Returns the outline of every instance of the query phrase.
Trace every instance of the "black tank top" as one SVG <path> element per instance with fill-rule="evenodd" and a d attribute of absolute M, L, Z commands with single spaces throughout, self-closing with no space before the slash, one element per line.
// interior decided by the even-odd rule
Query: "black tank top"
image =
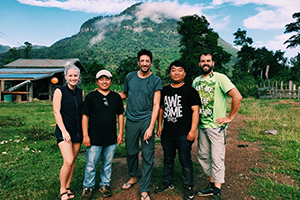
<path fill-rule="evenodd" d="M 78 137 L 82 136 L 81 120 L 82 116 L 81 111 L 83 102 L 82 91 L 82 90 L 77 87 L 73 90 L 72 90 L 67 86 L 62 86 L 58 88 L 60 89 L 62 93 L 61 108 L 60 113 L 61 113 L 64 125 L 72 138 L 72 136 Z M 57 131 L 61 133 L 61 131 L 57 125 L 56 126 L 56 130 L 54 131 L 58 132 Z"/>

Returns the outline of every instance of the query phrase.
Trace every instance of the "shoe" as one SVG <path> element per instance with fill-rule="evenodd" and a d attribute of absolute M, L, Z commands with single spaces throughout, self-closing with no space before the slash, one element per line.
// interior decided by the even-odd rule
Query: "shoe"
<path fill-rule="evenodd" d="M 193 200 L 194 198 L 194 196 L 193 189 L 190 187 L 186 188 L 184 188 L 184 200 Z"/>
<path fill-rule="evenodd" d="M 161 193 L 168 190 L 173 189 L 175 188 L 173 184 L 171 183 L 163 182 L 161 186 L 156 187 L 154 192 L 157 194 Z"/>
<path fill-rule="evenodd" d="M 220 193 L 216 193 L 218 194 L 213 194 L 212 200 L 222 200 L 222 197 Z"/>
<path fill-rule="evenodd" d="M 103 195 L 105 197 L 111 197 L 113 194 L 111 190 L 111 187 L 108 185 L 103 185 L 105 186 L 101 186 L 99 190 Z"/>
<path fill-rule="evenodd" d="M 82 193 L 81 200 L 90 200 L 91 199 L 92 189 L 90 188 L 84 188 Z"/>
<path fill-rule="evenodd" d="M 213 188 L 210 187 L 210 183 L 209 185 L 207 185 L 204 189 L 196 191 L 195 195 L 196 194 L 198 196 L 208 196 L 213 195 Z"/>

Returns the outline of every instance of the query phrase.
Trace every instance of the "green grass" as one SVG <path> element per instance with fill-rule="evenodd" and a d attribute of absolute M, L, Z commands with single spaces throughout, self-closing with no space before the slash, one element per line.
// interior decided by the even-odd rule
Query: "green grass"
<path fill-rule="evenodd" d="M 254 142 L 257 141 L 261 141 L 264 146 L 264 162 L 268 163 L 268 168 L 263 170 L 259 169 L 253 169 L 253 171 L 257 176 L 255 183 L 251 187 L 248 193 L 263 200 L 274 199 L 300 199 L 299 187 L 300 177 L 299 164 L 300 166 L 300 157 L 299 153 L 300 147 L 300 110 L 298 109 L 300 105 L 294 105 L 290 102 L 300 102 L 299 100 L 288 100 L 288 103 L 283 104 L 279 103 L 279 100 L 261 100 L 247 99 L 242 102 L 240 113 L 244 114 L 249 117 L 247 128 L 243 129 L 240 135 L 240 139 Z M 287 176 L 298 183 L 298 187 L 288 185 L 280 184 L 275 181 L 268 178 L 267 173 L 271 173 L 275 175 L 280 175 Z M 280 133 L 276 135 L 263 135 L 259 132 L 268 129 L 277 129 Z"/>
<path fill-rule="evenodd" d="M 55 120 L 52 111 L 52 106 L 51 102 L 32 102 L 28 103 L 0 103 L 0 199 L 53 199 L 57 196 L 59 189 L 59 173 L 62 163 L 62 158 L 54 136 L 54 128 Z M 268 163 L 269 167 L 265 169 L 257 168 L 251 169 L 256 178 L 253 184 L 250 184 L 248 193 L 258 199 L 300 199 L 299 192 L 300 172 L 299 167 L 299 163 L 300 136 L 299 132 L 300 110 L 295 109 L 297 106 L 290 104 L 276 104 L 280 100 L 262 100 L 246 99 L 242 101 L 240 112 L 250 118 L 247 121 L 248 127 L 241 130 L 240 139 L 252 141 L 260 141 L 264 146 L 264 162 Z M 83 173 L 85 166 L 85 152 L 86 148 L 83 145 L 76 161 L 77 165 L 72 183 L 72 189 L 77 192 L 75 200 L 80 198 L 78 191 L 82 190 Z M 181 165 L 176 157 L 175 166 L 175 177 L 174 184 L 177 189 L 171 192 L 178 194 L 182 192 L 181 175 Z M 280 174 L 288 177 L 296 182 L 299 187 L 278 183 L 268 177 L 269 173 L 277 175 Z M 159 184 L 162 180 L 162 176 L 163 166 L 155 167 L 152 178 L 152 183 Z M 281 132 L 277 135 L 261 135 L 259 132 L 266 129 L 275 129 Z M 121 144 L 116 151 L 116 157 L 122 157 L 126 156 L 125 145 Z M 195 184 L 203 183 L 196 174 L 200 171 L 199 163 L 194 163 Z M 127 173 L 126 168 L 123 173 Z"/>

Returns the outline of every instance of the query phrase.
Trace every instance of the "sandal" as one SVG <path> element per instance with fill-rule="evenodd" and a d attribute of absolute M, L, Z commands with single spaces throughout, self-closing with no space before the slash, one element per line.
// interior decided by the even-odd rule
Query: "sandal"
<path fill-rule="evenodd" d="M 73 192 L 70 188 L 66 188 L 66 191 L 67 189 L 69 199 L 73 199 L 75 196 Z"/>
<path fill-rule="evenodd" d="M 58 198 L 62 200 L 62 198 L 64 195 L 68 195 L 68 192 L 67 191 L 61 194 L 58 194 Z M 68 197 L 67 200 L 69 199 Z"/>
<path fill-rule="evenodd" d="M 122 186 L 122 190 L 128 190 L 134 185 L 138 182 L 137 181 L 133 183 L 128 183 L 128 181 Z"/>
<path fill-rule="evenodd" d="M 147 200 L 149 196 L 149 200 L 150 200 L 150 197 L 148 193 L 146 194 L 148 195 L 144 196 L 141 194 L 141 200 Z"/>

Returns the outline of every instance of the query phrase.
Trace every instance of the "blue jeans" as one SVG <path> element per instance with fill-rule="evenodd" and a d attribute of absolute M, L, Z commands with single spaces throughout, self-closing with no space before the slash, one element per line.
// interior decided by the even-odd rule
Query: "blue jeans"
<path fill-rule="evenodd" d="M 109 185 L 110 185 L 110 181 L 112 169 L 112 164 L 114 155 L 117 145 L 118 144 L 112 144 L 114 145 L 106 146 L 99 146 L 91 145 L 88 149 L 87 147 L 86 156 L 86 163 L 84 179 L 83 184 L 83 188 L 94 188 L 95 183 L 96 167 L 100 156 L 101 154 L 101 163 L 102 163 L 100 175 L 101 181 L 99 184 L 100 186 Z"/>
<path fill-rule="evenodd" d="M 161 138 L 161 142 L 164 152 L 164 178 L 163 176 L 164 181 L 168 183 L 172 183 L 173 182 L 174 174 L 174 161 L 176 154 L 176 148 L 178 151 L 179 158 L 182 168 L 182 175 L 183 183 L 184 187 L 193 187 L 193 166 L 191 158 L 191 150 L 193 142 L 187 140 L 187 136 L 185 135 L 181 135 L 172 137 L 162 134 Z"/>

